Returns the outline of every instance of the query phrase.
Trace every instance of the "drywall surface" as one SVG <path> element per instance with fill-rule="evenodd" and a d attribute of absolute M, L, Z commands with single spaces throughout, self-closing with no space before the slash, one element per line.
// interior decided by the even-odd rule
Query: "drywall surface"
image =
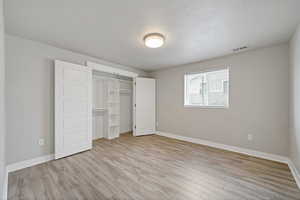
<path fill-rule="evenodd" d="M 290 78 L 291 82 L 290 89 L 290 156 L 293 162 L 299 171 L 300 171 L 300 24 L 293 37 L 290 42 Z"/>
<path fill-rule="evenodd" d="M 151 75 L 157 79 L 157 108 L 158 130 L 184 136 L 198 138 L 224 144 L 270 153 L 282 155 L 286 156 L 288 151 L 288 134 L 289 126 L 288 121 L 289 113 L 288 109 L 289 93 L 289 74 L 288 69 L 289 51 L 287 43 L 266 48 L 249 51 L 203 62 L 190 64 L 164 70 L 153 72 Z M 217 108 L 190 108 L 184 107 L 184 74 L 191 72 L 200 72 L 204 70 L 225 68 L 223 67 L 229 67 L 230 90 L 229 109 Z M 249 142 L 247 134 L 253 134 L 253 140 Z"/>
<path fill-rule="evenodd" d="M 132 108 L 133 110 L 132 101 L 132 93 L 121 93 L 120 96 L 120 133 L 124 133 L 132 131 Z"/>
<path fill-rule="evenodd" d="M 5 192 L 6 191 L 4 191 L 6 187 L 4 186 L 5 178 L 6 161 L 5 156 L 5 144 L 6 146 L 5 137 L 6 133 L 5 128 L 5 61 L 4 63 L 5 58 L 4 53 L 5 55 L 4 48 L 4 32 L 3 11 L 3 2 L 4 1 L 0 0 L 0 198 L 1 200 Z"/>
<path fill-rule="evenodd" d="M 10 35 L 6 35 L 6 51 L 7 69 L 6 74 L 7 78 L 6 82 L 7 98 L 7 156 L 9 164 L 53 153 L 54 149 L 54 59 L 58 59 L 79 64 L 84 64 L 86 60 L 101 63 L 131 71 L 136 72 L 144 76 L 148 76 L 145 72 L 131 68 L 112 64 L 83 55 L 61 49 L 37 42 L 16 37 Z M 44 146 L 39 146 L 38 142 L 41 137 L 45 140 Z"/>

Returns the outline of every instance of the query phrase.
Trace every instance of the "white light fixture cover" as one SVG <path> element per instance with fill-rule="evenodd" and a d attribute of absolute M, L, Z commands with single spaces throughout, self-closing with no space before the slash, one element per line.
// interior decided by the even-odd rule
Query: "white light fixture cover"
<path fill-rule="evenodd" d="M 149 33 L 151 34 L 147 34 L 144 38 L 144 42 L 147 47 L 152 48 L 158 48 L 162 46 L 164 44 L 165 38 L 162 34 L 158 33 Z"/>

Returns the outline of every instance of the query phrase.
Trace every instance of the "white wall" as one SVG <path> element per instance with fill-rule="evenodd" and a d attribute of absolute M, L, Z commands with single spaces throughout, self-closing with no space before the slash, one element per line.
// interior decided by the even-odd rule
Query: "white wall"
<path fill-rule="evenodd" d="M 0 0 L 0 199 L 4 196 L 6 188 L 4 184 L 6 176 L 5 175 L 5 168 L 6 164 L 5 153 L 5 145 L 6 147 L 5 137 L 6 133 L 5 128 L 5 61 L 4 63 L 5 58 L 4 53 L 5 55 L 4 48 L 4 30 L 3 9 L 3 2 L 4 1 Z"/>
<path fill-rule="evenodd" d="M 132 108 L 133 110 L 132 103 L 132 93 L 128 93 L 130 94 L 120 94 L 120 133 L 125 133 L 131 131 L 132 131 Z"/>
<path fill-rule="evenodd" d="M 157 108 L 158 130 L 184 136 L 198 138 L 224 144 L 236 146 L 264 152 L 277 154 L 286 156 L 288 151 L 288 105 L 289 95 L 288 52 L 288 44 L 282 44 L 272 47 L 254 50 L 242 53 L 198 63 L 190 64 L 165 70 L 155 72 L 152 74 L 157 80 Z M 215 68 L 223 68 L 228 66 L 230 70 L 230 105 L 229 109 L 184 108 L 184 74 L 188 72 L 200 72 L 204 70 Z M 251 142 L 247 140 L 247 134 L 253 134 L 254 139 Z"/>
<path fill-rule="evenodd" d="M 6 51 L 7 69 L 6 73 L 7 79 L 6 85 L 7 93 L 7 158 L 9 164 L 53 153 L 54 147 L 54 87 L 54 59 L 59 59 L 75 63 L 83 64 L 87 60 L 111 65 L 120 68 L 121 66 L 103 62 L 94 58 L 57 48 L 44 44 L 8 35 L 6 37 Z M 122 67 L 124 69 L 139 73 L 140 74 L 146 76 L 146 72 L 127 67 Z M 38 143 L 39 138 L 45 138 L 45 145 L 41 147 Z"/>
<path fill-rule="evenodd" d="M 290 42 L 290 79 L 291 83 L 290 88 L 290 156 L 293 162 L 299 171 L 300 171 L 300 25 L 299 25 L 293 37 Z"/>

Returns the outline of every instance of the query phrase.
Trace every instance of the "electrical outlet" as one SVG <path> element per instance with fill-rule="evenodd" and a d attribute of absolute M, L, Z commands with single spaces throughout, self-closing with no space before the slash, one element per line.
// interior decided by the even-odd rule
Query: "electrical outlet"
<path fill-rule="evenodd" d="M 45 142 L 44 143 L 44 139 L 39 139 L 38 143 L 39 143 L 40 146 L 44 146 Z"/>
<path fill-rule="evenodd" d="M 248 134 L 247 139 L 248 137 L 248 141 L 252 141 L 253 139 L 253 135 L 252 134 Z"/>

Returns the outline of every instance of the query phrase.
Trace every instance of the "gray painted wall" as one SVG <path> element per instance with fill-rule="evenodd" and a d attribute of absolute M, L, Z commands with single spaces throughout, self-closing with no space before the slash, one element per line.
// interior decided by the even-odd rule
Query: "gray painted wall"
<path fill-rule="evenodd" d="M 0 0 L 0 200 L 3 196 L 5 187 L 4 187 L 5 171 L 6 162 L 5 157 L 5 144 L 6 146 L 5 139 L 5 88 L 5 74 L 4 53 L 4 32 L 3 11 L 3 2 L 4 1 Z"/>
<path fill-rule="evenodd" d="M 267 48 L 259 49 L 198 63 L 191 64 L 152 73 L 157 80 L 157 110 L 158 130 L 184 136 L 198 138 L 224 144 L 236 146 L 264 152 L 277 154 L 286 156 L 288 151 L 288 133 L 289 127 L 288 120 L 289 114 L 288 110 L 289 92 L 289 73 L 288 71 L 289 51 L 287 43 Z M 184 74 L 188 72 L 201 72 L 201 70 L 224 68 L 229 66 L 230 72 L 230 107 L 227 109 L 184 108 Z M 253 141 L 247 141 L 247 134 L 253 134 Z"/>
<path fill-rule="evenodd" d="M 290 78 L 291 82 L 290 89 L 290 156 L 295 165 L 300 172 L 300 24 L 293 37 L 290 42 Z"/>
<path fill-rule="evenodd" d="M 83 64 L 87 60 L 95 61 L 136 72 L 146 76 L 145 72 L 131 68 L 111 64 L 86 56 L 33 41 L 27 40 L 8 35 L 6 37 L 6 51 L 7 69 L 6 74 L 7 80 L 6 84 L 7 94 L 7 159 L 9 164 L 53 153 L 54 147 L 54 65 L 53 59 L 59 59 L 75 63 Z M 39 138 L 45 138 L 45 146 L 39 146 L 38 143 Z"/>
<path fill-rule="evenodd" d="M 125 133 L 131 131 L 132 131 L 132 108 L 133 110 L 132 101 L 132 93 L 126 94 L 122 94 L 121 92 L 120 97 L 120 133 Z"/>

